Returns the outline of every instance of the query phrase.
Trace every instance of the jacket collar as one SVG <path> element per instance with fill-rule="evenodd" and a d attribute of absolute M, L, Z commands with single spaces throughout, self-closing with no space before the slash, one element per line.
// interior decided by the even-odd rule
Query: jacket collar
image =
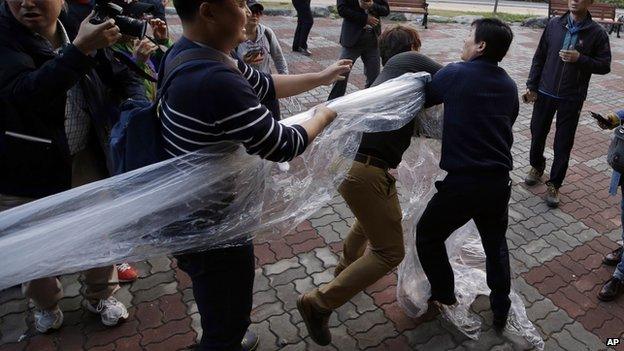
<path fill-rule="evenodd" d="M 588 28 L 591 24 L 593 20 L 590 12 L 588 11 L 586 18 L 580 23 L 578 25 L 578 31 Z M 560 25 L 567 28 L 568 22 L 568 18 L 571 16 L 570 11 L 568 11 L 558 18 Z"/>
<path fill-rule="evenodd" d="M 498 62 L 492 59 L 484 57 L 485 56 L 479 56 L 470 60 L 469 62 L 482 62 L 492 64 L 498 66 Z"/>

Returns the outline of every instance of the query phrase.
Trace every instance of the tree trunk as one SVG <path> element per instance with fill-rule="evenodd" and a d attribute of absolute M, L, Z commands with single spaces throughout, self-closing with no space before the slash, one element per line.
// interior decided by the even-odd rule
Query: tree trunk
<path fill-rule="evenodd" d="M 497 13 L 497 9 L 499 0 L 495 0 L 494 10 L 493 13 L 495 14 Z"/>

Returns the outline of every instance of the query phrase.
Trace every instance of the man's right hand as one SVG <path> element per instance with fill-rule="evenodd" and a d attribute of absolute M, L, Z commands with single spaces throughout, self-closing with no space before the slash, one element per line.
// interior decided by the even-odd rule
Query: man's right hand
<path fill-rule="evenodd" d="M 93 24 L 89 22 L 94 14 L 92 12 L 81 24 L 76 37 L 73 43 L 78 49 L 86 55 L 90 55 L 97 50 L 108 47 L 116 43 L 122 36 L 119 27 L 115 25 L 115 21 L 110 19 L 100 24 Z"/>
<path fill-rule="evenodd" d="M 315 110 L 314 114 L 314 118 L 322 119 L 320 120 L 323 121 L 323 125 L 326 126 L 333 122 L 337 115 L 337 113 L 333 110 L 323 105 L 319 105 Z"/>
<path fill-rule="evenodd" d="M 527 89 L 525 93 L 522 95 L 522 99 L 524 103 L 534 103 L 537 99 L 537 93 L 528 89 Z"/>
<path fill-rule="evenodd" d="M 380 21 L 379 19 L 373 16 L 369 15 L 368 14 L 367 23 L 367 24 L 373 27 L 379 25 Z"/>

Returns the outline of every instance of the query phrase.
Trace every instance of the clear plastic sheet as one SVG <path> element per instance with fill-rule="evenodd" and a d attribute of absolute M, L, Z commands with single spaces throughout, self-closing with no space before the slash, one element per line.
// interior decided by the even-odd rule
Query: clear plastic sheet
<path fill-rule="evenodd" d="M 327 105 L 338 113 L 338 117 L 308 148 L 301 156 L 290 162 L 288 171 L 283 171 L 274 163 L 249 155 L 239 145 L 229 144 L 185 155 L 64 192 L 0 213 L 0 251 L 5 255 L 0 272 L 0 289 L 36 278 L 63 274 L 125 261 L 138 261 L 158 255 L 239 244 L 255 237 L 261 242 L 291 232 L 294 227 L 329 202 L 350 166 L 363 131 L 384 131 L 400 128 L 413 118 L 424 104 L 424 85 L 431 77 L 426 73 L 405 75 L 381 85 L 334 100 Z M 312 109 L 284 120 L 284 124 L 300 123 L 314 115 Z"/>
<path fill-rule="evenodd" d="M 408 74 L 378 86 L 354 93 L 330 102 L 328 106 L 338 112 L 338 117 L 308 148 L 300 157 L 281 167 L 245 153 L 243 149 L 234 145 L 196 152 L 64 192 L 0 213 L 0 251 L 4 256 L 0 274 L 0 289 L 37 278 L 75 272 L 125 261 L 139 261 L 159 255 L 240 244 L 255 238 L 256 242 L 266 241 L 291 232 L 294 227 L 330 201 L 351 165 L 363 132 L 386 131 L 401 128 L 420 111 L 424 102 L 424 83 L 430 79 L 428 73 Z M 437 165 L 439 144 L 436 140 L 416 138 L 406 154 L 399 170 L 406 241 L 406 258 L 400 267 L 397 294 L 404 309 L 412 316 L 422 315 L 426 311 L 429 286 L 416 257 L 414 231 L 416 222 L 433 193 L 433 182 L 443 176 Z M 484 271 L 484 255 L 472 225 L 455 234 L 447 241 L 455 272 L 460 304 L 471 318 L 468 308 L 477 294 L 487 294 Z M 532 339 L 536 346 L 543 342 L 527 318 L 522 301 L 512 293 L 512 311 L 517 318 L 511 317 L 508 328 L 514 328 L 517 335 Z M 416 129 L 421 136 L 441 138 L 441 112 L 439 108 L 420 114 Z M 298 123 L 311 117 L 314 111 L 307 111 L 282 121 L 285 125 Z M 479 320 L 472 318 L 474 329 L 469 335 L 474 338 L 478 336 Z M 464 327 L 462 320 L 455 321 L 460 329 Z"/>
<path fill-rule="evenodd" d="M 430 285 L 419 262 L 415 244 L 416 232 L 416 225 L 428 202 L 435 193 L 434 181 L 444 179 L 444 173 L 438 166 L 440 143 L 436 140 L 417 138 L 405 154 L 398 171 L 398 177 L 401 187 L 400 194 L 409 196 L 401 200 L 404 219 L 403 224 L 406 252 L 405 258 L 398 269 L 397 300 L 409 316 L 416 318 L 427 312 L 430 293 Z M 474 340 L 478 339 L 481 331 L 481 318 L 471 311 L 470 307 L 478 295 L 489 295 L 490 291 L 487 285 L 485 270 L 485 255 L 474 221 L 470 222 L 455 232 L 446 242 L 447 251 L 455 276 L 455 289 L 458 303 L 454 308 L 442 310 L 442 317 L 454 325 L 464 334 Z M 525 307 L 519 295 L 512 289 L 510 297 L 512 302 L 509 318 L 505 330 L 512 339 L 518 338 L 539 350 L 545 349 L 543 339 L 526 315 Z M 429 129 L 426 133 L 437 135 L 433 130 Z M 427 127 L 434 127 L 435 123 Z"/>

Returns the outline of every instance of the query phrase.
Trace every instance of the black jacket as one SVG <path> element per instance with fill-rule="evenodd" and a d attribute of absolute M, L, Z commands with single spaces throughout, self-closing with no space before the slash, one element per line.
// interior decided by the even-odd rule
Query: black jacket
<path fill-rule="evenodd" d="M 344 19 L 342 24 L 340 40 L 340 44 L 344 47 L 353 47 L 357 42 L 362 32 L 362 29 L 366 26 L 368 15 L 366 11 L 359 6 L 358 0 L 337 0 L 337 7 L 339 15 Z M 377 18 L 389 15 L 389 6 L 387 0 L 373 0 L 373 6 L 369 9 L 369 13 Z M 381 32 L 381 25 L 377 25 L 374 29 L 378 36 Z"/>
<path fill-rule="evenodd" d="M 67 91 L 76 84 L 80 85 L 87 101 L 87 109 L 92 121 L 90 141 L 100 145 L 102 166 L 106 166 L 105 154 L 108 150 L 108 136 L 111 127 L 118 117 L 120 102 L 125 99 L 146 100 L 145 91 L 140 80 L 119 63 L 112 60 L 112 53 L 108 50 L 99 50 L 95 57 L 84 56 L 73 44 L 66 47 L 60 55 L 55 54 L 47 41 L 35 35 L 14 19 L 5 2 L 0 5 L 0 56 L 2 60 L 0 67 L 0 193 L 19 196 L 42 197 L 71 188 L 71 160 L 64 127 Z"/>
<path fill-rule="evenodd" d="M 533 59 L 532 65 L 527 83 L 527 88 L 533 91 L 541 91 L 564 98 L 585 101 L 591 74 L 606 74 L 610 72 L 611 54 L 608 35 L 602 26 L 592 20 L 591 15 L 582 23 L 575 49 L 581 54 L 578 61 L 574 63 L 564 63 L 559 56 L 567 30 L 569 12 L 561 16 L 551 19 L 543 33 Z"/>

